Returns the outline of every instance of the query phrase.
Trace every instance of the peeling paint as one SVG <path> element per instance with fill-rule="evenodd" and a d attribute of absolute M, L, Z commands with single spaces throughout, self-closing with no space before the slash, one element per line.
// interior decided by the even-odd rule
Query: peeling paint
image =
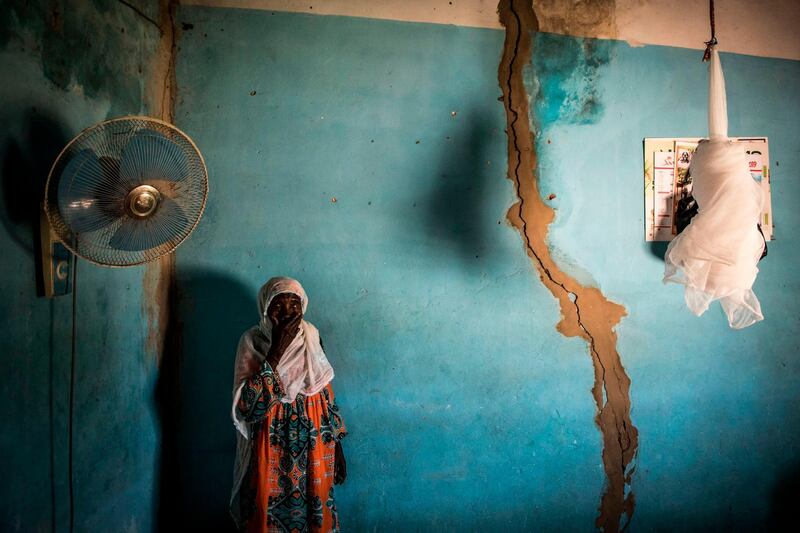
<path fill-rule="evenodd" d="M 562 315 L 556 329 L 567 337 L 581 337 L 588 342 L 594 368 L 594 384 L 592 392 L 598 411 L 595 420 L 602 434 L 603 448 L 602 458 L 607 481 L 596 522 L 598 529 L 609 532 L 619 531 L 624 514 L 628 522 L 633 514 L 635 502 L 630 486 L 634 460 L 638 445 L 638 433 L 630 418 L 630 382 L 616 348 L 617 337 L 614 328 L 626 313 L 624 307 L 607 299 L 598 288 L 584 286 L 563 271 L 552 258 L 547 245 L 548 226 L 554 220 L 554 211 L 541 197 L 535 172 L 537 158 L 529 117 L 529 108 L 523 71 L 529 65 L 533 43 L 531 34 L 539 31 L 539 24 L 530 0 L 500 0 L 498 11 L 501 23 L 506 29 L 505 45 L 498 73 L 508 124 L 508 178 L 514 183 L 518 201 L 508 211 L 507 218 L 521 234 L 527 251 L 539 273 L 541 281 L 559 302 Z"/>
<path fill-rule="evenodd" d="M 574 0 L 570 1 L 558 0 L 537 0 L 535 10 L 539 26 L 538 31 L 555 33 L 574 36 L 588 36 L 606 38 L 617 38 L 616 10 L 618 6 L 616 0 Z"/>

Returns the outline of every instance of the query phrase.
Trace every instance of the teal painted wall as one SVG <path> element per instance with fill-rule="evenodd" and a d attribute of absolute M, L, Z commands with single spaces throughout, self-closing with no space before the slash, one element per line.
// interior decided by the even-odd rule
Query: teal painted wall
<path fill-rule="evenodd" d="M 600 436 L 593 420 L 592 367 L 585 342 L 557 334 L 558 308 L 526 258 L 518 233 L 503 219 L 515 196 L 506 175 L 505 119 L 496 77 L 503 32 L 434 25 L 237 10 L 184 7 L 179 19 L 195 26 L 181 37 L 177 69 L 180 98 L 176 121 L 197 140 L 209 164 L 212 188 L 205 219 L 178 255 L 183 349 L 181 376 L 184 502 L 190 522 L 223 526 L 235 437 L 228 416 L 232 358 L 239 334 L 256 320 L 255 294 L 262 281 L 277 273 L 298 277 L 310 295 L 309 319 L 319 327 L 337 374 L 334 385 L 351 433 L 345 443 L 350 477 L 337 493 L 344 531 L 481 530 L 499 527 L 536 531 L 591 530 L 604 481 Z M 680 288 L 662 286 L 659 250 L 643 243 L 641 140 L 646 136 L 702 135 L 705 130 L 706 73 L 696 51 L 543 35 L 537 37 L 530 80 L 543 194 L 556 193 L 557 214 L 549 242 L 564 268 L 627 307 L 629 315 L 618 328 L 621 357 L 632 379 L 633 420 L 641 433 L 634 487 L 638 504 L 631 529 L 751 529 L 772 519 L 798 466 L 800 364 L 797 360 L 798 286 L 797 183 L 799 63 L 723 54 L 729 90 L 732 135 L 769 135 L 774 179 L 773 199 L 777 235 L 755 287 L 768 318 L 745 332 L 730 331 L 717 307 L 698 320 L 684 308 Z"/>
<path fill-rule="evenodd" d="M 107 117 L 145 112 L 143 72 L 149 71 L 148 60 L 158 40 L 158 30 L 124 4 L 107 1 L 85 2 L 1 2 L 0 7 L 0 103 L 0 251 L 0 285 L 3 297 L 0 301 L 0 405 L 1 437 L 0 531 L 67 531 L 69 522 L 67 432 L 72 298 L 49 300 L 37 297 L 34 242 L 38 214 L 37 205 L 51 164 L 68 140 L 84 128 Z M 159 423 L 154 397 L 158 358 L 145 347 L 147 323 L 143 313 L 143 268 L 109 270 L 83 263 L 79 265 L 78 329 L 74 429 L 75 531 L 150 531 L 154 523 L 158 478 Z M 151 4 L 137 1 L 145 11 Z"/>

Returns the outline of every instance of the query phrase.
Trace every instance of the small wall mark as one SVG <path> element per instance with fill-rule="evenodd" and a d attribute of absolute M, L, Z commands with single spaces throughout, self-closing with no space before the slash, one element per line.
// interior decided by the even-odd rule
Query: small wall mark
<path fill-rule="evenodd" d="M 614 328 L 626 313 L 624 307 L 609 300 L 596 288 L 585 287 L 561 270 L 551 257 L 547 244 L 547 229 L 554 217 L 554 212 L 541 197 L 535 172 L 537 157 L 530 124 L 528 99 L 522 71 L 530 62 L 533 43 L 531 34 L 539 31 L 538 21 L 530 0 L 499 0 L 498 11 L 501 23 L 506 29 L 505 43 L 498 73 L 508 125 L 508 178 L 514 183 L 518 200 L 508 211 L 507 218 L 520 232 L 528 253 L 539 273 L 541 281 L 560 303 L 561 319 L 557 326 L 558 331 L 569 337 L 580 336 L 588 342 L 594 369 L 594 384 L 592 392 L 598 410 L 595 420 L 602 434 L 603 446 L 602 458 L 607 480 L 595 526 L 602 531 L 615 532 L 626 526 L 622 524 L 624 514 L 629 524 L 635 505 L 633 492 L 629 490 L 638 443 L 638 433 L 630 418 L 630 382 L 616 348 L 617 337 Z"/>

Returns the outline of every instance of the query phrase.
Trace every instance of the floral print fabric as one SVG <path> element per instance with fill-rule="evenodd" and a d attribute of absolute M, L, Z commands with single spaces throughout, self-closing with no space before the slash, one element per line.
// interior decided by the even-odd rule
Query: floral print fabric
<path fill-rule="evenodd" d="M 339 527 L 333 489 L 335 444 L 347 434 L 329 383 L 319 393 L 309 396 L 298 394 L 293 403 L 282 403 L 283 390 L 276 373 L 265 363 L 262 371 L 245 381 L 237 408 L 253 429 L 253 451 L 247 473 L 241 488 L 240 504 L 244 531 L 269 533 L 339 532 Z"/>

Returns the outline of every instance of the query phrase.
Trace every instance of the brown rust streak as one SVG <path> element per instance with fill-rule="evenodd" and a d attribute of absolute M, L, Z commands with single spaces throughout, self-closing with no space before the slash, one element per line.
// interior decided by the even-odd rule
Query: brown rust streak
<path fill-rule="evenodd" d="M 158 25 L 160 29 L 160 38 L 149 76 L 145 98 L 147 108 L 150 115 L 170 123 L 174 122 L 174 111 L 177 89 L 175 67 L 177 33 L 175 22 L 177 4 L 176 0 L 160 0 Z M 148 324 L 147 351 L 161 361 L 170 342 L 167 338 L 170 327 L 172 300 L 174 300 L 175 256 L 171 253 L 146 266 L 144 274 L 144 311 Z"/>
<path fill-rule="evenodd" d="M 178 319 L 177 304 L 176 262 L 174 252 L 146 265 L 144 276 L 144 310 L 148 324 L 147 352 L 155 358 L 158 366 L 158 376 L 154 393 L 155 405 L 161 431 L 161 439 L 157 459 L 158 470 L 157 517 L 159 528 L 166 531 L 179 530 L 181 522 L 178 509 L 175 505 L 175 495 L 181 492 L 180 450 L 179 446 L 180 414 L 181 327 Z M 175 67 L 178 33 L 175 23 L 177 0 L 159 0 L 159 11 L 158 24 L 160 31 L 160 38 L 154 59 L 149 66 L 145 104 L 148 114 L 173 124 L 177 89 Z"/>
<path fill-rule="evenodd" d="M 554 212 L 541 198 L 535 173 L 537 162 L 534 140 L 530 125 L 528 100 L 522 72 L 532 57 L 532 32 L 538 31 L 538 22 L 530 0 L 500 0 L 498 10 L 500 21 L 506 29 L 505 45 L 498 73 L 507 118 L 509 178 L 515 185 L 518 201 L 508 211 L 507 218 L 519 231 L 542 282 L 559 302 L 562 317 L 557 326 L 558 331 L 569 337 L 580 336 L 588 342 L 594 369 L 594 384 L 592 392 L 598 411 L 595 419 L 603 438 L 603 462 L 607 480 L 595 527 L 610 532 L 619 531 L 624 514 L 629 522 L 634 510 L 633 492 L 626 493 L 633 471 L 632 465 L 638 445 L 638 433 L 630 418 L 630 382 L 616 348 L 617 337 L 614 328 L 626 313 L 624 307 L 609 300 L 596 288 L 583 286 L 559 268 L 551 257 L 547 244 L 548 227 L 554 218 Z"/>
<path fill-rule="evenodd" d="M 151 72 L 149 76 L 146 98 L 146 105 L 151 115 L 171 123 L 174 121 L 174 111 L 177 89 L 175 66 L 178 33 L 175 22 L 175 18 L 178 5 L 177 0 L 159 0 L 159 16 L 160 40 L 151 67 Z"/>

